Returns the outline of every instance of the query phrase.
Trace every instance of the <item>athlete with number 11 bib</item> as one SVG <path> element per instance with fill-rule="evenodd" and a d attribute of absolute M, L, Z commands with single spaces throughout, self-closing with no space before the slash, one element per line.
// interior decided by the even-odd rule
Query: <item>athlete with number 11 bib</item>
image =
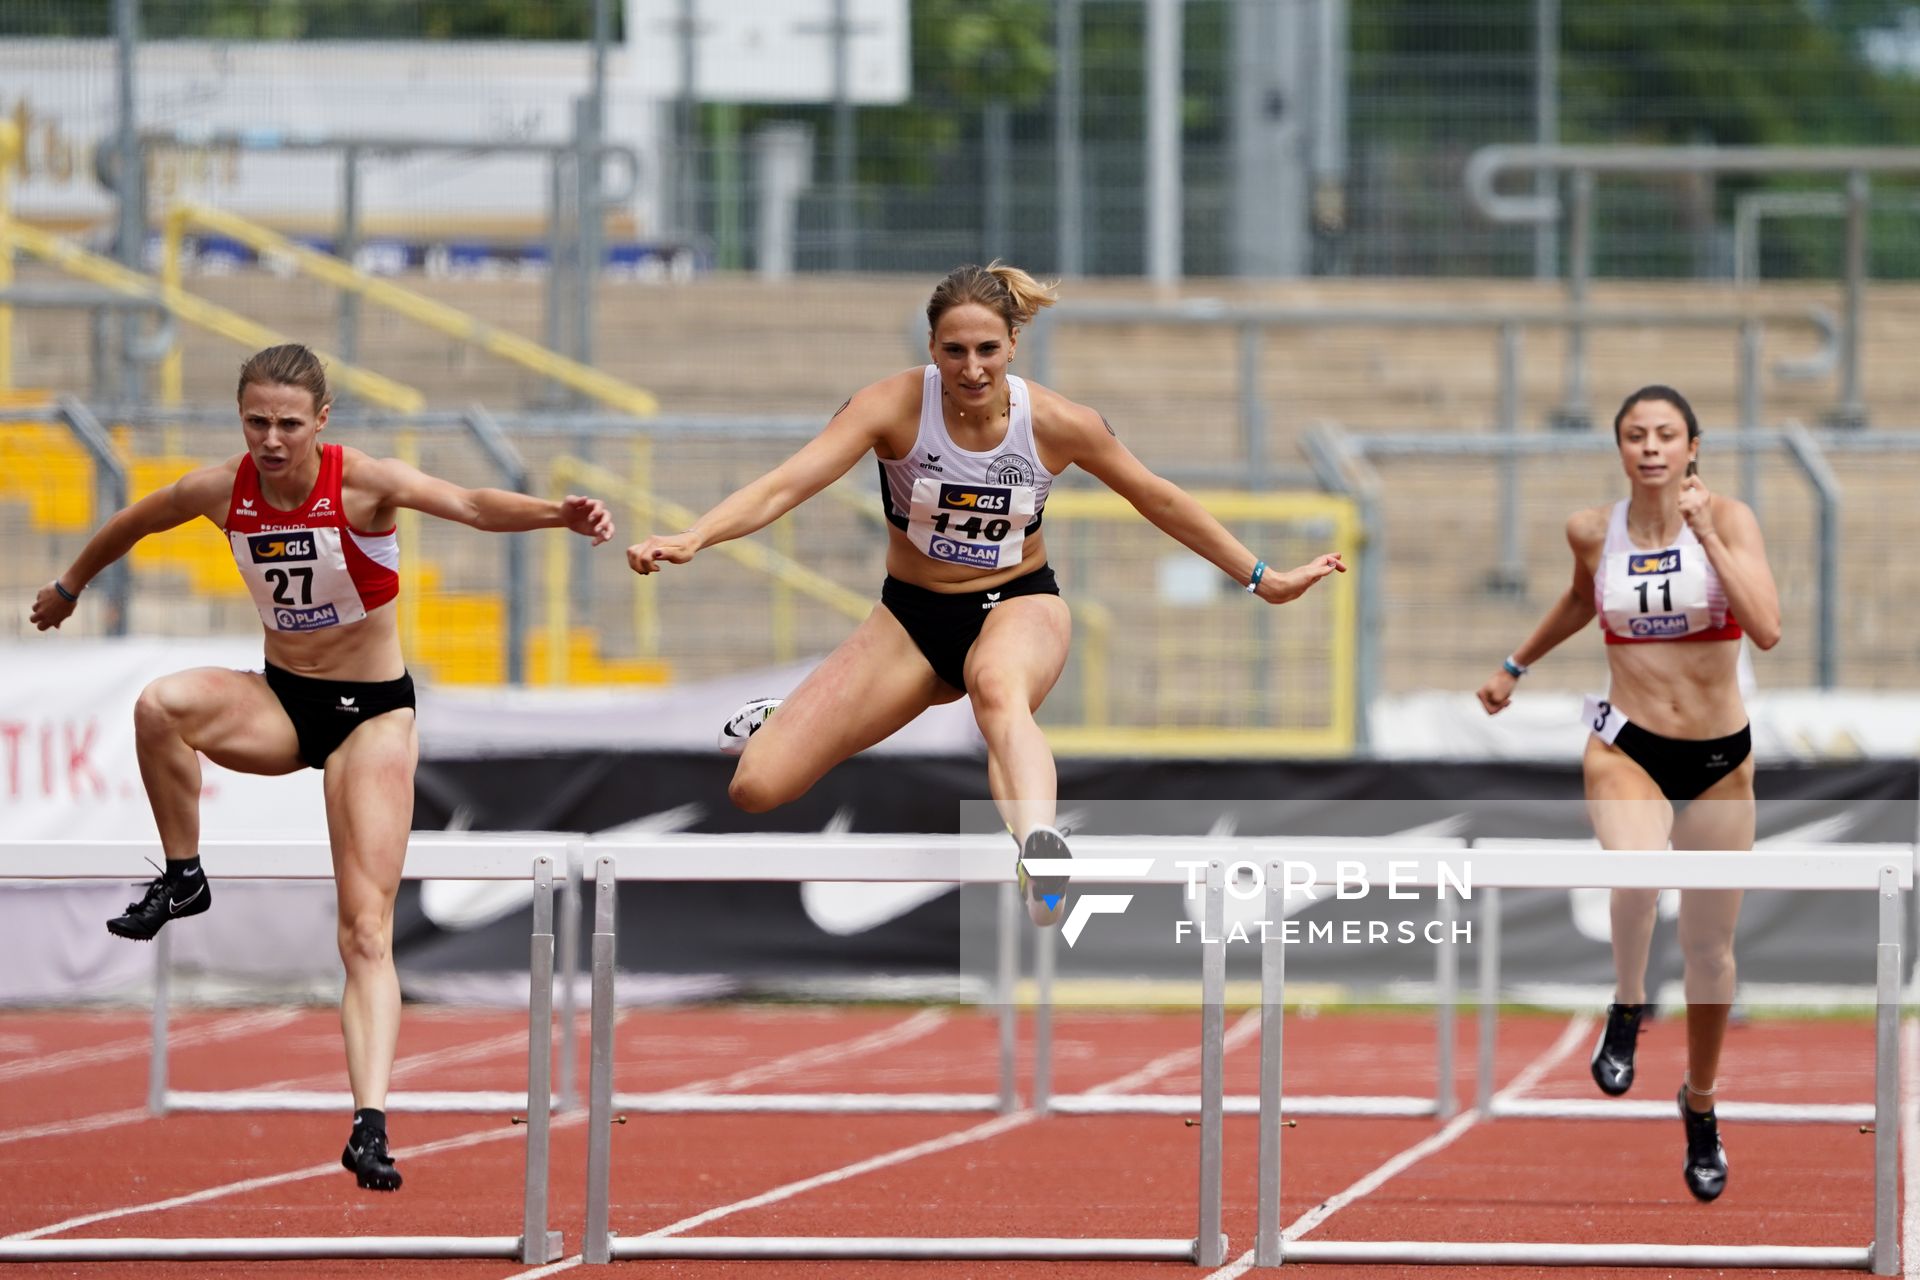
<path fill-rule="evenodd" d="M 814 440 L 772 471 L 723 500 L 683 533 L 652 537 L 628 550 L 630 567 L 643 576 L 692 559 L 703 547 L 754 533 L 834 482 L 870 452 L 877 457 L 890 546 L 880 605 L 786 700 L 760 699 L 740 709 L 722 732 L 722 747 L 742 753 L 729 792 L 738 806 L 756 814 L 798 798 L 836 764 L 891 735 L 929 707 L 969 696 L 987 748 L 989 789 L 1020 850 L 1015 870 L 1035 924 L 1055 924 L 1065 913 L 1065 877 L 1028 877 L 1024 859 L 1069 856 L 1055 817 L 1057 771 L 1034 715 L 1066 665 L 1070 619 L 1046 556 L 1042 520 L 1050 486 L 1076 463 L 1130 502 L 1143 516 L 1267 603 L 1285 603 L 1344 566 L 1335 552 L 1288 571 L 1270 570 L 1188 494 L 1147 469 L 1115 436 L 1101 414 L 1009 373 L 1021 329 L 1055 294 L 1021 270 L 996 263 L 957 268 L 937 286 L 927 307 L 931 363 L 881 380 L 855 393 Z"/>

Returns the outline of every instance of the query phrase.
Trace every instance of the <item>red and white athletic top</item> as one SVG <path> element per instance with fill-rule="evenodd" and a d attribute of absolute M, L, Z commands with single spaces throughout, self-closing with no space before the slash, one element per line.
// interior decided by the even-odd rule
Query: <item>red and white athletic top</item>
<path fill-rule="evenodd" d="M 267 630 L 287 632 L 308 632 L 357 622 L 399 594 L 397 530 L 364 534 L 347 525 L 342 492 L 344 457 L 341 445 L 323 445 L 318 479 L 303 505 L 289 512 L 269 506 L 262 491 L 258 472 L 250 454 L 240 460 L 225 525 L 235 560 Z"/>
<path fill-rule="evenodd" d="M 1661 641 L 1710 641 L 1739 639 L 1744 633 L 1731 612 L 1721 580 L 1690 526 L 1683 523 L 1673 546 L 1650 550 L 1634 547 L 1627 533 L 1628 500 L 1620 500 L 1612 509 L 1599 572 L 1595 578 L 1595 605 L 1607 645 Z"/>

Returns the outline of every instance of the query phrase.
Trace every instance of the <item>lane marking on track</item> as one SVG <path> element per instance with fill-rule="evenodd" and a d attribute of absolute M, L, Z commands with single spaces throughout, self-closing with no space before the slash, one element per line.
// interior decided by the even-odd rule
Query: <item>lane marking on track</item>
<path fill-rule="evenodd" d="M 1920 1280 L 1920 1021 L 1909 1019 L 1903 1024 L 1901 1036 L 1901 1129 L 1903 1176 L 1902 1257 L 1903 1273 L 1907 1280 Z"/>
<path fill-rule="evenodd" d="M 727 1093 L 740 1090 L 768 1079 L 815 1066 L 836 1063 L 849 1053 L 869 1053 L 911 1042 L 931 1034 L 947 1021 L 948 1016 L 944 1010 L 922 1010 L 902 1022 L 849 1041 L 803 1050 L 771 1062 L 744 1069 L 727 1076 L 672 1090 L 677 1093 Z"/>
<path fill-rule="evenodd" d="M 933 1155 L 992 1138 L 1026 1125 L 1040 1117 L 1031 1110 L 1020 1110 L 976 1125 L 770 1189 L 758 1195 L 713 1208 L 643 1234 L 648 1238 L 671 1237 L 738 1213 L 784 1201 L 798 1195 L 928 1155 Z M 1122 1076 L 1089 1088 L 1088 1094 L 1114 1094 L 1150 1082 L 1198 1061 L 1199 1046 L 1174 1050 Z M 1258 1036 L 1259 1009 L 1246 1012 L 1224 1036 L 1228 1051 Z M 530 1271 L 515 1273 L 512 1280 L 539 1280 L 583 1265 L 583 1258 L 577 1255 Z"/>
<path fill-rule="evenodd" d="M 1086 1092 L 1090 1095 L 1132 1094 L 1178 1070 L 1198 1065 L 1201 1055 L 1200 1046 L 1192 1046 L 1168 1053 L 1117 1079 L 1089 1088 Z M 1260 1009 L 1249 1010 L 1226 1031 L 1223 1039 L 1225 1051 L 1230 1052 L 1258 1036 Z"/>
<path fill-rule="evenodd" d="M 255 1190 L 343 1172 L 337 1159 L 281 1173 L 246 1179 L 156 1201 L 90 1213 L 3 1237 L 9 1240 L 30 1240 L 66 1232 L 101 1222 L 197 1204 Z M 394 1151 L 395 1160 L 411 1159 L 499 1141 L 525 1139 L 524 1126 L 486 1129 Z M 861 1048 L 899 1030 L 898 1025 L 835 1044 L 797 1051 L 752 1070 L 771 1073 L 784 1062 L 799 1068 L 815 1064 L 824 1051 L 843 1055 L 865 1051 Z M 585 1111 L 554 1117 L 551 1126 L 555 1132 L 585 1124 Z M 683 1087 L 690 1090 L 710 1088 L 734 1075 L 692 1082 Z M 916 1022 L 910 1017 L 901 1026 Z"/>
<path fill-rule="evenodd" d="M 1441 1130 L 1397 1154 L 1331 1198 L 1308 1211 L 1282 1231 L 1282 1240 L 1293 1241 L 1313 1230 L 1341 1210 L 1429 1156 L 1448 1147 L 1479 1121 L 1481 1114 L 1471 1108 L 1457 1116 Z M 1583 1016 L 1573 1018 L 1552 1046 L 1526 1066 L 1496 1098 L 1496 1102 L 1525 1095 L 1583 1042 L 1593 1026 L 1593 1019 Z M 1229 1265 L 1211 1273 L 1205 1280 L 1236 1280 L 1254 1267 L 1255 1253 L 1249 1250 Z"/>
<path fill-rule="evenodd" d="M 395 1080 L 428 1068 L 468 1064 L 485 1060 L 503 1052 L 525 1052 L 527 1036 L 524 1031 L 494 1037 L 464 1045 L 449 1046 L 398 1059 L 394 1065 L 393 1076 Z M 0 1145 L 36 1139 L 71 1136 L 163 1118 L 155 1116 L 144 1107 L 85 1115 L 62 1121 L 52 1121 L 0 1131 Z M 303 1077 L 288 1078 L 256 1086 L 247 1092 L 297 1089 L 337 1082 L 338 1071 Z"/>
<path fill-rule="evenodd" d="M 29 1059 L 0 1064 L 0 1084 L 44 1073 L 63 1073 L 78 1068 L 117 1062 L 149 1053 L 153 1044 L 150 1034 L 77 1049 L 60 1051 Z M 176 1032 L 169 1036 L 169 1048 L 188 1048 L 255 1032 L 275 1029 L 292 1021 L 298 1016 L 298 1010 L 274 1009 L 240 1014 Z"/>

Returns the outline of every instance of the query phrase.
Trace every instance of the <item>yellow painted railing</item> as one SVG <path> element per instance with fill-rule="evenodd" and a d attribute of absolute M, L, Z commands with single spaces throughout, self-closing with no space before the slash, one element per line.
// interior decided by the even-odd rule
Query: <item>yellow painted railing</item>
<path fill-rule="evenodd" d="M 657 399 L 648 391 L 561 355 L 533 341 L 489 325 L 464 312 L 367 273 L 340 258 L 303 246 L 268 228 L 228 212 L 187 202 L 173 207 L 165 217 L 162 277 L 170 286 L 180 285 L 183 237 L 190 226 L 229 236 L 262 254 L 280 258 L 304 274 L 462 342 L 466 342 L 574 390 L 620 412 L 647 418 L 659 412 Z M 162 365 L 162 393 L 177 403 L 181 379 L 177 350 Z"/>
<path fill-rule="evenodd" d="M 841 586 L 784 553 L 753 539 L 739 539 L 714 545 L 709 553 L 724 555 L 756 573 L 767 576 L 777 588 L 824 605 L 853 620 L 864 620 L 874 605 L 870 597 Z M 549 489 L 556 499 L 570 492 L 588 492 L 633 511 L 636 527 L 690 527 L 699 513 L 643 489 L 611 470 L 565 455 L 553 462 Z M 570 627 L 570 540 L 556 538 L 547 540 L 545 621 L 549 683 L 566 683 L 568 660 L 564 641 Z M 797 652 L 790 609 L 776 626 L 773 642 L 775 652 Z M 644 584 L 636 584 L 636 636 L 644 635 L 652 606 L 643 599 L 651 594 Z M 785 625 L 789 634 L 779 635 L 779 625 Z"/>
<path fill-rule="evenodd" d="M 54 265 L 82 279 L 129 296 L 155 300 L 184 321 L 255 350 L 292 341 L 289 337 L 225 308 L 91 252 L 65 239 L 12 220 L 3 225 L 7 241 L 13 248 Z M 328 367 L 329 378 L 336 385 L 368 401 L 399 413 L 416 413 L 425 406 L 425 396 L 416 389 L 315 350 Z"/>

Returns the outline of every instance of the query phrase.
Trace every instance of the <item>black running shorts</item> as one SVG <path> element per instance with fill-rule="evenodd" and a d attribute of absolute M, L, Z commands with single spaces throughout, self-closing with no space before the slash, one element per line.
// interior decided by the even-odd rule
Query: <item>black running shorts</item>
<path fill-rule="evenodd" d="M 1049 565 L 1037 568 L 990 591 L 951 593 L 931 591 L 888 576 L 883 584 L 881 602 L 899 621 L 941 680 L 964 693 L 966 689 L 964 670 L 966 658 L 992 609 L 1006 600 L 1037 594 L 1060 595 L 1056 578 Z"/>
<path fill-rule="evenodd" d="M 323 769 L 327 759 L 359 725 L 379 715 L 416 705 L 414 687 L 410 674 L 385 682 L 352 682 L 323 680 L 297 675 L 267 663 L 264 671 L 265 679 L 293 723 L 297 735 L 301 762 L 312 768 Z"/>
<path fill-rule="evenodd" d="M 1678 804 L 1694 800 L 1738 767 L 1752 754 L 1750 725 L 1733 734 L 1713 739 L 1678 739 L 1652 733 L 1629 721 L 1622 725 L 1612 744 L 1641 766 L 1669 801 Z"/>

